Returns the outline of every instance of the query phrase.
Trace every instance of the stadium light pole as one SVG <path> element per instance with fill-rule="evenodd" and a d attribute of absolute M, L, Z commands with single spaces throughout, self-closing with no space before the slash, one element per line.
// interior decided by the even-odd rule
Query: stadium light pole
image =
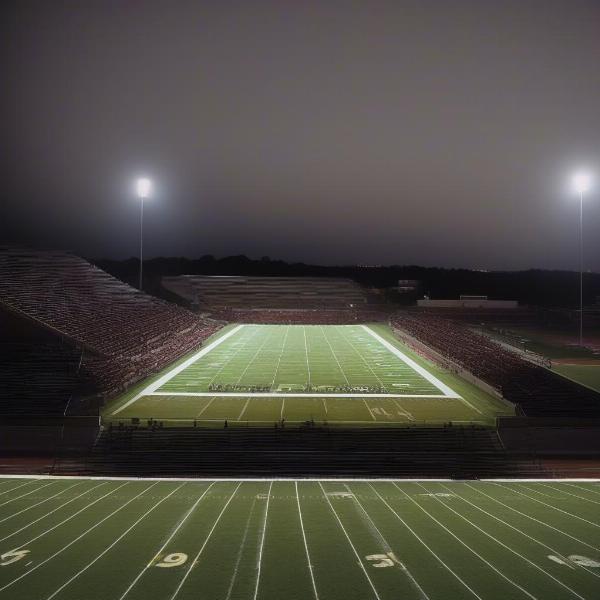
<path fill-rule="evenodd" d="M 143 288 L 143 220 L 143 213 L 144 199 L 148 197 L 150 193 L 152 185 L 151 181 L 147 178 L 139 178 L 136 182 L 136 192 L 140 202 L 140 257 L 139 280 L 139 288 L 141 292 Z"/>
<path fill-rule="evenodd" d="M 579 172 L 574 175 L 573 180 L 574 189 L 578 193 L 580 201 L 580 228 L 579 251 L 579 268 L 580 272 L 579 285 L 580 306 L 579 335 L 579 346 L 583 347 L 583 206 L 584 194 L 591 188 L 591 176 L 587 173 L 583 172 Z"/>

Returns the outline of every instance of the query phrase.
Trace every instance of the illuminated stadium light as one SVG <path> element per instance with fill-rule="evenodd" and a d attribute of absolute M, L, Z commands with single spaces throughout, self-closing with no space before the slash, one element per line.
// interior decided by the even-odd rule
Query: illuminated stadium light
<path fill-rule="evenodd" d="M 573 184 L 576 192 L 580 194 L 586 192 L 590 189 L 592 181 L 591 174 L 584 172 L 577 172 L 573 177 Z"/>
<path fill-rule="evenodd" d="M 146 178 L 139 178 L 136 183 L 136 188 L 137 196 L 141 199 L 147 198 L 150 194 L 152 186 L 150 179 Z"/>
<path fill-rule="evenodd" d="M 588 191 L 591 187 L 592 182 L 592 178 L 590 174 L 584 171 L 580 171 L 573 175 L 573 186 L 580 199 L 580 213 L 579 265 L 579 291 L 580 303 L 579 310 L 580 314 L 579 325 L 579 345 L 583 347 L 583 205 L 584 193 Z"/>

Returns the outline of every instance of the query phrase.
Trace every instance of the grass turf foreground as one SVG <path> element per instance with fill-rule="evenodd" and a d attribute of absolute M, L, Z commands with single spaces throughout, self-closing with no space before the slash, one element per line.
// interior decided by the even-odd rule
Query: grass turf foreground
<path fill-rule="evenodd" d="M 79 479 L 75 478 L 0 478 L 0 597 L 13 600 L 230 599 L 374 600 L 409 599 L 596 599 L 600 597 L 600 484 L 596 481 L 457 481 L 278 480 L 244 481 Z"/>

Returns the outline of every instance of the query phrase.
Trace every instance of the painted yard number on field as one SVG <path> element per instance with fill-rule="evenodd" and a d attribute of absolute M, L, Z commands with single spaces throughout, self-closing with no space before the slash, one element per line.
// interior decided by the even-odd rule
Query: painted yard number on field
<path fill-rule="evenodd" d="M 1 555 L 0 556 L 0 566 L 6 566 L 22 559 L 31 552 L 28 550 L 12 550 Z"/>
<path fill-rule="evenodd" d="M 188 555 L 184 553 L 172 553 L 163 557 L 161 561 L 155 564 L 156 567 L 163 568 L 168 568 L 180 566 L 184 564 L 188 560 Z"/>
<path fill-rule="evenodd" d="M 400 562 L 394 554 L 393 552 L 390 552 L 386 554 L 376 554 L 368 555 L 364 558 L 368 561 L 373 563 L 372 566 L 376 568 L 385 568 L 394 566 L 394 564 L 400 564 Z"/>
<path fill-rule="evenodd" d="M 554 562 L 563 565 L 572 566 L 568 563 L 573 563 L 583 567 L 600 568 L 600 562 L 584 556 L 578 555 L 572 555 L 568 556 L 566 560 L 560 557 L 553 555 L 549 555 L 548 558 Z"/>

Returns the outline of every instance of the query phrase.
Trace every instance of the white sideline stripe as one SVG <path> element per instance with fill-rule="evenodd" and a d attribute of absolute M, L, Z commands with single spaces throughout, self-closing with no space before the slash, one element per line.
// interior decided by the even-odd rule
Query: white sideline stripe
<path fill-rule="evenodd" d="M 417 363 L 386 340 L 365 325 L 360 326 L 388 350 L 437 388 L 447 397 L 452 398 L 462 399 L 462 397 L 449 387 L 438 379 Z"/>
<path fill-rule="evenodd" d="M 227 339 L 239 331 L 245 325 L 239 325 L 234 328 L 197 352 L 186 360 L 149 385 L 113 412 L 112 416 L 117 414 L 135 402 L 143 396 L 155 391 L 174 377 L 186 369 L 191 365 L 211 351 Z"/>
<path fill-rule="evenodd" d="M 297 393 L 275 392 L 171 392 L 152 392 L 144 395 L 151 396 L 167 396 L 202 397 L 265 397 L 310 398 L 320 397 L 329 398 L 357 398 L 361 399 L 378 398 L 427 398 L 450 399 L 463 399 L 458 396 L 450 396 L 439 394 L 392 394 L 346 393 Z M 113 415 L 119 411 L 114 411 Z"/>
<path fill-rule="evenodd" d="M 274 481 L 310 481 L 314 482 L 325 481 L 331 481 L 342 482 L 346 481 L 361 482 L 414 482 L 418 481 L 464 483 L 486 482 L 490 483 L 557 482 L 600 483 L 600 478 L 589 478 L 583 477 L 575 478 L 486 478 L 477 480 L 473 479 L 431 478 L 393 478 L 361 477 L 357 478 L 347 477 L 342 478 L 328 477 L 308 477 L 304 478 L 292 477 L 214 477 L 210 478 L 204 477 L 185 478 L 169 477 L 135 477 L 113 476 L 92 476 L 33 474 L 0 474 L 0 479 L 27 479 L 36 480 L 45 479 L 68 480 L 107 481 L 181 481 L 199 482 L 226 481 L 232 482 L 247 481 L 265 482 Z"/>
<path fill-rule="evenodd" d="M 257 575 L 253 598 L 255 600 L 257 598 L 260 581 L 262 564 L 262 557 L 267 526 L 268 512 L 273 482 L 271 482 L 268 489 L 265 513 L 262 530 L 261 543 L 259 549 L 257 565 Z"/>
<path fill-rule="evenodd" d="M 222 516 L 234 497 L 241 485 L 241 481 L 234 490 L 222 509 L 212 527 L 202 546 L 194 558 L 190 563 L 190 565 L 175 591 L 169 600 L 174 600 L 179 593 L 184 584 L 191 572 L 193 567 L 196 565 L 206 546 L 218 524 Z"/>
<path fill-rule="evenodd" d="M 311 561 L 305 532 L 301 508 L 300 504 L 298 486 L 298 481 L 295 482 L 295 487 L 297 503 L 302 534 L 307 560 L 309 570 L 315 598 L 315 600 L 320 600 L 318 595 Z"/>
<path fill-rule="evenodd" d="M 447 565 L 407 523 L 388 502 L 384 499 L 373 485 L 369 482 L 371 488 L 379 498 L 420 543 L 433 555 L 444 568 L 448 571 L 474 596 L 479 600 L 483 600 L 464 580 Z"/>
<path fill-rule="evenodd" d="M 194 511 L 199 503 L 213 486 L 216 482 L 212 482 L 197 499 L 177 525 L 164 543 L 156 553 L 152 559 L 140 572 L 120 597 L 119 600 L 123 600 L 154 562 L 161 554 L 179 530 Z"/>
<path fill-rule="evenodd" d="M 501 546 L 522 559 L 572 594 L 581 600 L 586 600 L 585 598 L 547 571 L 517 551 L 510 547 L 494 536 L 486 531 L 475 523 L 454 509 L 446 502 L 437 496 L 434 496 L 435 500 L 470 525 Z M 423 484 L 419 483 L 419 486 L 428 493 L 430 492 Z"/>
<path fill-rule="evenodd" d="M 126 502 L 114 511 L 102 519 L 86 530 L 76 538 L 64 546 L 56 552 L 44 560 L 38 563 L 29 570 L 9 582 L 0 588 L 0 592 L 11 586 L 18 581 L 26 577 L 74 544 L 108 519 L 142 495 L 156 484 L 156 483 L 147 487 L 141 492 Z M 18 547 L 20 548 L 25 547 L 26 543 Z"/>
<path fill-rule="evenodd" d="M 52 593 L 46 600 L 50 600 L 54 597 L 94 564 L 115 546 L 119 542 L 147 516 L 165 501 L 186 484 L 186 482 L 183 482 L 167 495 L 158 501 L 131 525 L 96 557 Z"/>
<path fill-rule="evenodd" d="M 420 504 L 395 484 L 393 485 L 400 491 L 423 512 L 462 545 L 466 548 L 508 583 L 521 591 L 525 595 L 534 600 L 538 600 L 537 597 L 532 594 L 520 585 L 511 579 L 476 551 L 430 513 Z"/>
<path fill-rule="evenodd" d="M 374 593 L 377 600 L 381 600 L 379 595 L 364 565 L 362 560 L 355 547 L 340 518 L 334 508 L 321 482 L 319 482 L 323 495 L 328 503 L 331 510 L 342 530 L 346 538 L 349 543 L 358 562 Z"/>

